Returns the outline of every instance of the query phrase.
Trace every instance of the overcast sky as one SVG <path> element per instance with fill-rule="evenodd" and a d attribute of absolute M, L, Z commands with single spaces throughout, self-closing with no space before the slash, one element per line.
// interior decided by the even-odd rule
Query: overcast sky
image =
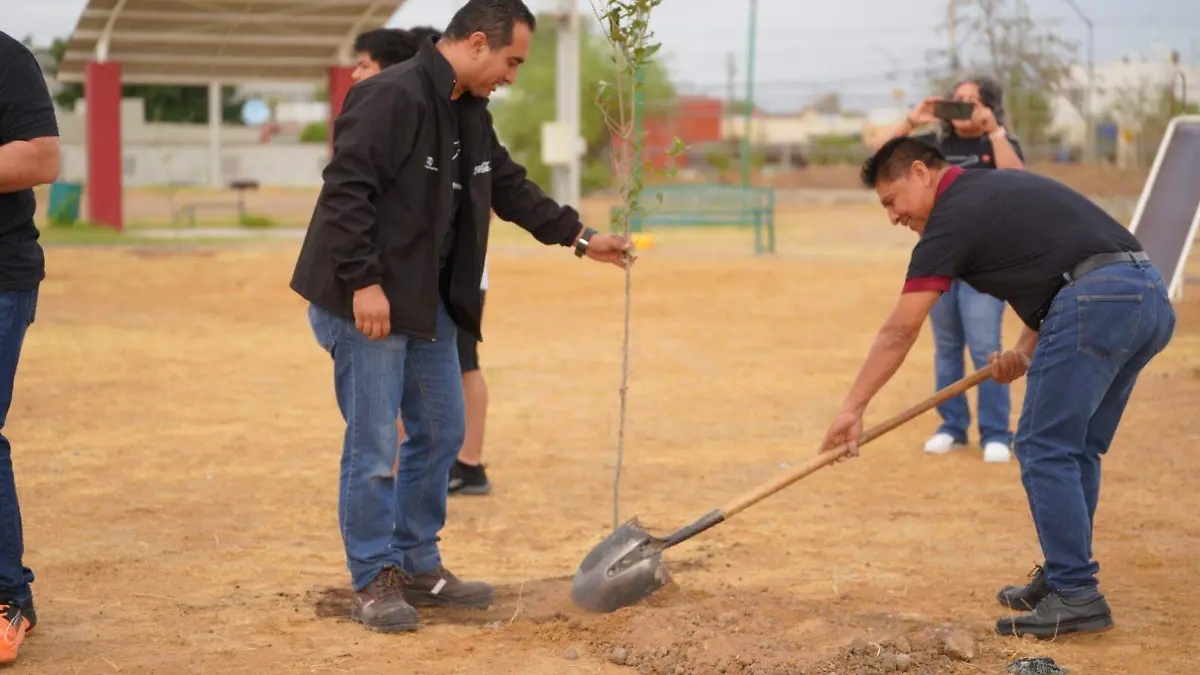
<path fill-rule="evenodd" d="M 913 88 L 913 73 L 926 66 L 925 51 L 946 46 L 947 37 L 936 29 L 946 16 L 947 0 L 759 0 L 756 101 L 773 110 L 797 109 L 823 91 L 839 90 L 847 107 L 864 108 L 888 105 L 893 87 Z M 739 90 L 744 86 L 749 0 L 665 0 L 652 19 L 667 64 L 677 82 L 687 91 L 723 95 L 727 89 L 727 63 L 729 52 L 735 55 Z M 1178 50 L 1184 60 L 1200 65 L 1200 3 L 1195 0 L 1075 0 L 1094 21 L 1097 63 L 1111 62 L 1133 53 L 1149 53 L 1157 45 Z M 31 33 L 39 45 L 71 32 L 87 0 L 0 0 L 3 30 L 19 39 Z M 1085 46 L 1086 29 L 1066 0 L 1024 0 L 1030 11 L 1044 26 L 1069 39 L 1078 39 Z M 393 26 L 428 24 L 443 27 L 462 0 L 407 0 L 388 23 Z M 535 11 L 553 6 L 556 0 L 526 0 Z M 594 21 L 587 0 L 577 0 L 589 20 Z M 960 41 L 968 52 L 974 40 L 967 34 Z M 889 71 L 899 71 L 899 80 L 889 80 Z M 553 58 L 552 54 L 532 56 Z"/>

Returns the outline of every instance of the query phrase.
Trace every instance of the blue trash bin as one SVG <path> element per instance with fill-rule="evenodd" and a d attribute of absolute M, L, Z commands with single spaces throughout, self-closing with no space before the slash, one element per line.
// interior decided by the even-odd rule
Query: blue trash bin
<path fill-rule="evenodd" d="M 48 213 L 51 224 L 56 225 L 74 225 L 79 219 L 82 185 L 78 183 L 64 182 L 54 182 L 50 187 Z"/>

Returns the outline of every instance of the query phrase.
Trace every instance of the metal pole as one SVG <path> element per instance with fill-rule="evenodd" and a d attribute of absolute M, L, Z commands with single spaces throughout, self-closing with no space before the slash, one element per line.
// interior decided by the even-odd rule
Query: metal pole
<path fill-rule="evenodd" d="M 751 147 L 750 141 L 752 112 L 754 105 L 753 92 L 755 57 L 757 0 L 750 0 L 746 95 L 744 105 L 744 126 L 741 147 L 741 182 L 743 188 L 748 187 L 750 183 L 751 157 L 750 159 Z"/>
<path fill-rule="evenodd" d="M 569 159 L 567 165 L 553 167 L 554 198 L 562 204 L 578 207 L 581 187 L 581 161 L 578 151 L 577 140 L 580 136 L 580 17 L 571 3 L 564 3 L 557 27 L 556 102 L 557 120 L 569 129 Z"/>
<path fill-rule="evenodd" d="M 208 95 L 209 149 L 210 173 L 209 171 L 210 186 L 219 188 L 222 184 L 221 147 L 221 133 L 222 113 L 221 86 L 218 81 L 210 81 Z"/>
<path fill-rule="evenodd" d="M 1074 0 L 1064 0 L 1077 14 L 1082 21 L 1086 24 L 1088 33 L 1088 86 L 1086 95 L 1085 112 L 1086 141 L 1084 147 L 1084 161 L 1090 163 L 1096 160 L 1096 136 L 1094 107 L 1095 81 L 1094 34 L 1094 24 Z"/>
<path fill-rule="evenodd" d="M 1088 32 L 1088 77 L 1087 108 L 1087 124 L 1088 142 L 1086 146 L 1088 150 L 1088 162 L 1097 162 L 1096 143 L 1097 145 L 1095 118 L 1095 63 L 1094 24 L 1089 18 L 1087 22 Z"/>

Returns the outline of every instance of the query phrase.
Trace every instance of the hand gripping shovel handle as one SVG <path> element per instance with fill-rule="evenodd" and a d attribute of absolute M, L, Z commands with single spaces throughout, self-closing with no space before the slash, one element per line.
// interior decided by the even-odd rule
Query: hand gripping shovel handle
<path fill-rule="evenodd" d="M 718 510 L 712 511 L 697 521 L 664 538 L 664 549 L 679 543 L 727 519 L 825 466 L 834 463 L 848 451 L 848 446 L 844 444 L 819 454 L 801 466 L 793 468 L 759 487 L 732 500 Z M 904 411 L 865 431 L 859 442 L 861 446 L 898 427 L 940 404 L 961 394 L 992 377 L 992 367 L 989 365 L 950 385 Z"/>

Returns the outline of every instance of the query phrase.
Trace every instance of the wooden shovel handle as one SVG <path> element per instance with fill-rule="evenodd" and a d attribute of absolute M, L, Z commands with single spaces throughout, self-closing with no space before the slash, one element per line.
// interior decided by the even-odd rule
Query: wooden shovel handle
<path fill-rule="evenodd" d="M 848 451 L 848 446 L 844 444 L 819 454 L 804 464 L 794 468 L 755 489 L 736 498 L 721 508 L 721 513 L 727 518 L 762 500 L 823 467 L 834 462 Z M 963 393 L 990 378 L 993 368 L 989 365 L 948 386 L 906 410 L 865 431 L 859 442 L 860 447 L 942 403 Z"/>

